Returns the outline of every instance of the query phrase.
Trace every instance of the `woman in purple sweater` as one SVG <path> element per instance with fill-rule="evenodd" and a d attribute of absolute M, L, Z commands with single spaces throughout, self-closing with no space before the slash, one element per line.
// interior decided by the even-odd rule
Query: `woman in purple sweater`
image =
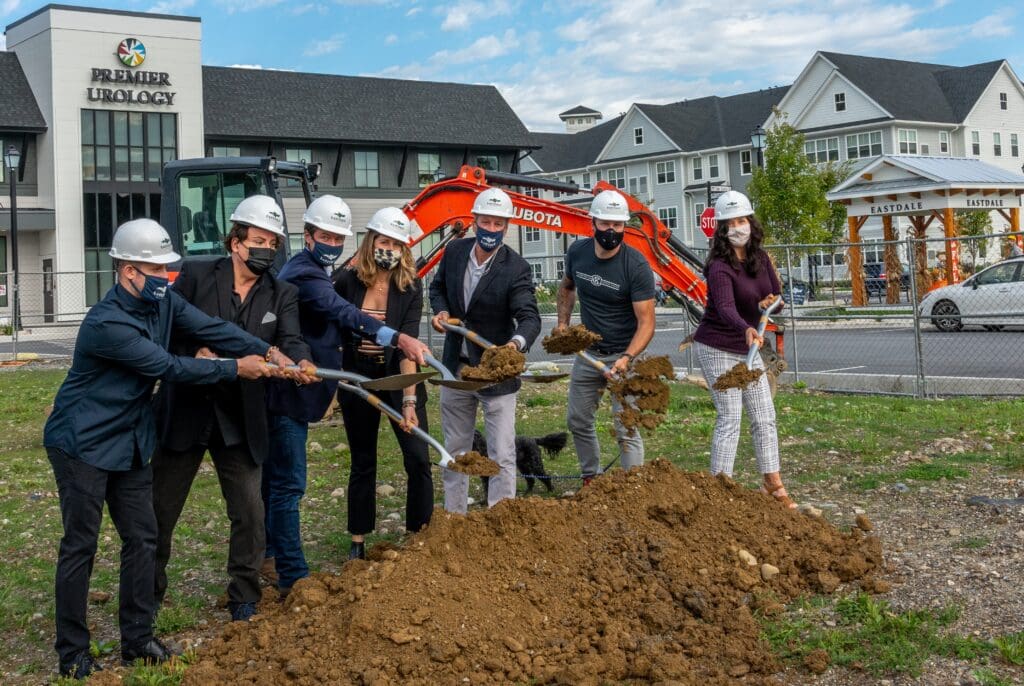
<path fill-rule="evenodd" d="M 789 497 L 780 477 L 779 453 L 775 411 L 767 378 L 763 375 L 746 389 L 713 390 L 713 385 L 718 377 L 745 359 L 751 344 L 763 345 L 763 339 L 756 331 L 761 309 L 772 303 L 781 291 L 779 280 L 766 252 L 762 251 L 763 232 L 747 197 L 737 191 L 728 191 L 719 198 L 715 207 L 717 226 L 704 274 L 708 287 L 708 300 L 703 318 L 694 336 L 695 349 L 717 411 L 716 423 L 711 448 L 711 474 L 723 473 L 731 477 L 739 438 L 742 408 L 746 408 L 750 421 L 756 459 L 764 480 L 761 490 L 790 509 L 797 505 Z M 765 368 L 758 355 L 754 361 L 754 368 Z"/>

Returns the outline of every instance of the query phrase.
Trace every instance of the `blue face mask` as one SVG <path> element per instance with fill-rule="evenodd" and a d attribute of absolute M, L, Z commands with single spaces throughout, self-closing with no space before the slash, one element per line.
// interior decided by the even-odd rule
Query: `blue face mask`
<path fill-rule="evenodd" d="M 321 266 L 328 267 L 334 264 L 340 257 L 343 251 L 343 245 L 337 246 L 331 246 L 314 240 L 314 246 L 311 251 L 314 258 Z"/>
<path fill-rule="evenodd" d="M 157 303 L 165 298 L 169 283 L 169 279 L 165 277 L 160 277 L 151 275 L 143 274 L 145 280 L 142 289 L 138 291 L 140 299 L 146 302 Z M 134 281 L 132 284 L 135 287 Z"/>
<path fill-rule="evenodd" d="M 486 230 L 477 226 L 475 230 L 476 241 L 482 250 L 489 253 L 497 248 L 503 243 L 504 235 L 504 231 L 499 231 L 495 232 Z"/>

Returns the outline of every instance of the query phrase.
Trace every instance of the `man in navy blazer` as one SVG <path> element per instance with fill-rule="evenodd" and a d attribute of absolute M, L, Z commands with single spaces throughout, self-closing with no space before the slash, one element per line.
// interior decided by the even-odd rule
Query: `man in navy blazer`
<path fill-rule="evenodd" d="M 285 264 L 277 278 L 298 287 L 300 332 L 311 351 L 313 363 L 318 367 L 340 370 L 343 333 L 347 330 L 375 340 L 378 345 L 398 347 L 408 358 L 422 365 L 429 348 L 417 339 L 386 326 L 337 294 L 329 274 L 343 250 L 345 238 L 351 235 L 351 210 L 341 198 L 325 194 L 311 203 L 303 216 L 305 247 Z M 296 581 L 309 575 L 302 549 L 299 524 L 299 501 L 304 496 L 306 481 L 306 445 L 309 423 L 320 420 L 328 408 L 337 388 L 335 380 L 301 386 L 285 381 L 271 384 L 267 394 L 271 437 L 269 459 L 264 465 L 264 494 L 266 514 L 267 558 L 274 558 L 278 587 L 282 593 L 287 593 Z"/>
<path fill-rule="evenodd" d="M 465 326 L 492 342 L 526 352 L 540 333 L 541 326 L 530 265 L 521 256 L 502 244 L 514 211 L 511 199 L 503 190 L 492 188 L 479 193 L 473 207 L 475 237 L 455 241 L 448 246 L 430 286 L 430 301 L 434 314 L 432 325 L 440 332 L 445 333 L 442 323 L 451 317 L 461 320 Z M 521 381 L 515 378 L 476 392 L 442 388 L 440 399 L 442 425 L 447 451 L 453 455 L 471 450 L 478 403 L 483 407 L 488 454 L 501 468 L 500 474 L 489 480 L 488 505 L 493 506 L 502 499 L 514 498 L 516 493 L 515 422 L 516 400 Z M 443 353 L 443 364 L 453 370 L 465 364 L 478 365 L 483 349 L 454 333 L 447 333 Z M 468 504 L 468 476 L 445 469 L 443 476 L 446 510 L 465 514 Z"/>

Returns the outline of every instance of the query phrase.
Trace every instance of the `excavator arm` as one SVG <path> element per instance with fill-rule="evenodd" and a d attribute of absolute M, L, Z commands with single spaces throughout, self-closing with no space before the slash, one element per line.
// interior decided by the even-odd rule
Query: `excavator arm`
<path fill-rule="evenodd" d="M 471 208 L 478 193 L 495 184 L 510 187 L 547 189 L 573 194 L 582 192 L 578 185 L 521 175 L 490 171 L 471 166 L 462 166 L 457 175 L 431 184 L 403 208 L 408 217 L 416 222 L 423 233 L 414 241 L 414 245 L 441 231 L 441 238 L 417 263 L 421 279 L 435 267 L 451 240 L 464 236 L 473 223 Z M 623 192 L 628 202 L 631 218 L 626 227 L 624 242 L 640 252 L 661 280 L 663 289 L 683 306 L 694 323 L 700 321 L 707 299 L 707 287 L 701 275 L 702 260 L 679 241 L 651 210 L 632 196 Z M 506 189 L 513 201 L 515 215 L 511 224 L 586 237 L 593 236 L 592 222 L 586 210 Z M 621 190 L 602 180 L 590 190 L 594 195 L 604 190 Z M 776 332 L 778 349 L 782 347 L 781 329 L 770 324 L 768 329 Z"/>

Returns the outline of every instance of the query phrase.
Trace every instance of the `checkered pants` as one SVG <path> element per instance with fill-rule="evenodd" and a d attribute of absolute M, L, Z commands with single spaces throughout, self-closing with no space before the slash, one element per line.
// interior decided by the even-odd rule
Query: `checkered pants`
<path fill-rule="evenodd" d="M 724 351 L 696 342 L 694 346 L 702 371 L 707 382 L 717 411 L 717 417 L 712 441 L 710 470 L 712 474 L 723 473 L 731 477 L 740 433 L 742 408 L 746 408 L 750 422 L 755 454 L 760 472 L 764 474 L 778 472 L 780 468 L 776 416 L 768 381 L 764 375 L 746 390 L 734 389 L 719 392 L 712 387 L 717 378 L 737 364 L 745 361 L 746 356 Z M 765 368 L 759 354 L 754 361 L 754 368 Z"/>

